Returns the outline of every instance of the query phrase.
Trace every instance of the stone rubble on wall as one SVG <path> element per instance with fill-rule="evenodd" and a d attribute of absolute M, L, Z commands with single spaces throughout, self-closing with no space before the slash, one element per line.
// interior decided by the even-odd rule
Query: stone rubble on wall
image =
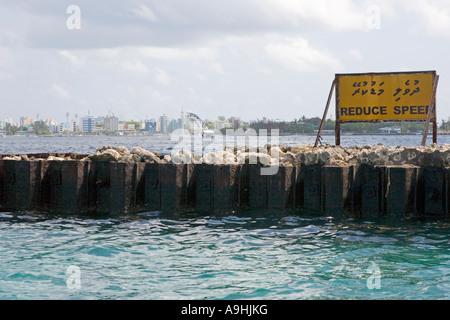
<path fill-rule="evenodd" d="M 92 153 L 82 160 L 87 160 L 99 162 L 105 161 L 130 162 L 140 162 L 159 163 L 163 163 L 165 162 L 157 153 L 149 151 L 143 148 L 139 147 L 133 147 L 131 151 L 127 148 L 123 146 L 114 147 L 112 146 L 106 146 L 97 149 L 96 152 Z"/>
<path fill-rule="evenodd" d="M 0 154 L 0 160 L 12 160 L 21 161 L 19 160 L 28 161 L 51 160 L 54 161 L 75 160 L 77 158 L 73 155 L 69 156 L 63 156 L 47 155 L 45 158 L 43 157 L 30 156 L 25 154 L 21 154 L 19 155 L 11 155 L 1 156 Z"/>
<path fill-rule="evenodd" d="M 308 146 L 299 147 L 287 146 L 273 146 L 267 145 L 260 149 L 244 147 L 227 148 L 221 151 L 210 152 L 203 155 L 192 154 L 189 150 L 184 150 L 163 156 L 140 147 L 133 147 L 131 151 L 123 146 L 106 146 L 99 148 L 93 153 L 79 160 L 92 161 L 105 161 L 161 163 L 173 163 L 177 164 L 184 163 L 227 164 L 257 164 L 262 166 L 279 165 L 317 165 L 342 166 L 359 165 L 384 166 L 388 165 L 445 167 L 450 166 L 450 145 L 432 145 L 424 147 L 415 147 L 405 146 L 389 147 L 378 144 L 371 146 L 357 146 L 346 148 L 328 145 L 315 148 Z M 63 156 L 49 155 L 46 159 L 26 156 L 26 154 L 0 156 L 4 160 L 50 160 L 59 161 L 76 159 L 75 154 Z"/>

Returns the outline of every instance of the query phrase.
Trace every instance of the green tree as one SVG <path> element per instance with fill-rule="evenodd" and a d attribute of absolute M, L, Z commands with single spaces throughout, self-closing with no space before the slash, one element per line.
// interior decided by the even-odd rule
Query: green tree
<path fill-rule="evenodd" d="M 265 129 L 269 132 L 274 129 L 278 129 L 280 133 L 283 133 L 289 125 L 289 123 L 283 122 L 279 122 L 270 120 L 266 121 L 256 120 L 258 121 L 251 122 L 250 127 L 250 128 L 255 129 L 258 133 L 260 129 Z"/>
<path fill-rule="evenodd" d="M 33 132 L 37 135 L 39 135 L 50 134 L 50 130 L 48 126 L 47 126 L 43 120 L 39 120 L 41 121 L 35 121 L 33 127 Z"/>
<path fill-rule="evenodd" d="M 211 121 L 207 121 L 206 123 L 205 121 L 205 126 L 209 129 L 214 129 L 214 123 Z"/>
<path fill-rule="evenodd" d="M 19 127 L 14 125 L 12 125 L 9 123 L 7 123 L 5 127 L 6 131 L 6 134 L 9 135 L 13 135 L 17 134 L 18 130 L 19 132 Z"/>

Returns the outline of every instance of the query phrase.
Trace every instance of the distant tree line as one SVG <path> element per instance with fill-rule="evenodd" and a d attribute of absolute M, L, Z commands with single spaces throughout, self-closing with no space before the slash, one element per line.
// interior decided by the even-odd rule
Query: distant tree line
<path fill-rule="evenodd" d="M 257 120 L 250 123 L 250 128 L 254 129 L 258 131 L 265 128 L 269 133 L 271 129 L 278 129 L 281 134 L 307 134 L 316 132 L 319 129 L 322 119 L 318 117 L 308 118 L 304 116 L 300 118 L 296 118 L 292 121 Z M 349 123 L 341 125 L 341 131 L 349 133 L 380 133 L 380 129 L 386 127 L 400 127 L 404 133 L 420 131 L 424 129 L 424 123 L 416 122 L 387 122 L 375 123 L 362 122 L 358 123 Z M 322 130 L 335 130 L 335 121 L 331 119 L 326 119 Z M 445 122 L 446 126 L 450 129 L 450 122 Z"/>
<path fill-rule="evenodd" d="M 443 119 L 440 125 L 440 128 L 445 131 L 450 131 L 450 117 L 449 120 L 446 121 L 444 120 Z"/>
<path fill-rule="evenodd" d="M 43 135 L 49 134 L 51 133 L 49 128 L 43 120 L 39 120 L 41 121 L 35 121 L 33 125 L 30 127 L 13 125 L 9 123 L 6 124 L 5 129 L 7 135 L 16 135 L 19 131 L 24 132 L 26 132 L 30 134 Z"/>

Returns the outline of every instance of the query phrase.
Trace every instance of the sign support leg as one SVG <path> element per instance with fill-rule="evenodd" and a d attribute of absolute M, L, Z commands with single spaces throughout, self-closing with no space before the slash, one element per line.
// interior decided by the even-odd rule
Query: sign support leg
<path fill-rule="evenodd" d="M 334 89 L 336 85 L 336 79 L 334 79 L 331 87 L 327 102 L 325 110 L 323 116 L 318 132 L 317 137 L 315 142 L 314 147 L 317 147 L 321 139 L 321 133 L 323 129 L 324 124 L 326 120 L 326 116 L 328 112 L 329 107 Z"/>
<path fill-rule="evenodd" d="M 340 123 L 337 119 L 336 121 L 335 130 L 335 144 L 336 146 L 340 146 L 340 134 L 341 132 Z"/>
<path fill-rule="evenodd" d="M 436 106 L 435 99 L 437 87 L 439 79 L 439 75 L 436 75 L 435 81 L 434 81 L 433 85 L 433 89 L 432 93 L 428 110 L 427 117 L 423 134 L 421 146 L 425 146 L 426 144 L 427 135 L 429 130 L 429 126 L 431 117 L 431 114 L 434 110 L 433 129 L 433 143 L 437 143 L 437 129 L 436 110 Z"/>

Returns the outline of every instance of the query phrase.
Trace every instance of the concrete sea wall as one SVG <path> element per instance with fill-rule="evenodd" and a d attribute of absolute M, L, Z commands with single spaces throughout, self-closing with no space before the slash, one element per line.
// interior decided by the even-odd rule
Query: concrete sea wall
<path fill-rule="evenodd" d="M 389 148 L 379 145 L 344 148 L 327 146 L 318 148 L 302 147 L 264 147 L 265 152 L 254 153 L 244 148 L 217 152 L 200 157 L 183 152 L 164 157 L 138 147 L 130 151 L 123 147 L 104 147 L 89 155 L 65 154 L 0 155 L 0 211 L 30 210 L 79 214 L 114 214 L 159 211 L 174 213 L 193 211 L 205 213 L 252 209 L 284 211 L 317 212 L 333 216 L 447 216 L 449 212 L 450 162 L 450 148 L 443 146 Z M 261 169 L 276 168 L 271 175 L 261 175 Z"/>

